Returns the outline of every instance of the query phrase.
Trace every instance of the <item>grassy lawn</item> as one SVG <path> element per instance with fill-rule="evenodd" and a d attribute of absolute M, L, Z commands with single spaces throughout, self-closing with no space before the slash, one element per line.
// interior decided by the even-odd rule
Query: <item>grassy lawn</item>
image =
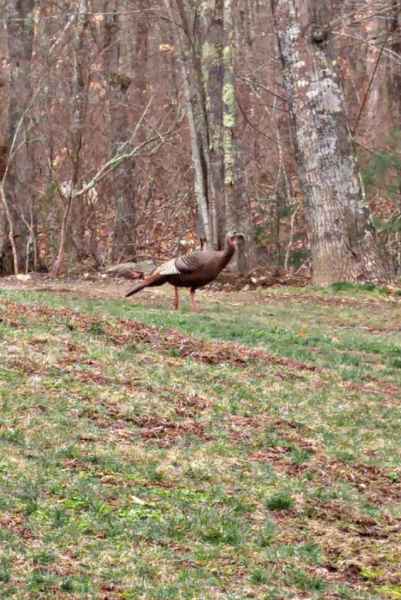
<path fill-rule="evenodd" d="M 202 295 L 202 313 L 172 312 L 164 300 L 151 304 L 146 293 L 132 301 L 90 300 L 76 296 L 30 291 L 0 291 L 0 597 L 20 599 L 92 598 L 98 600 L 241 599 L 401 599 L 401 299 L 356 289 L 319 292 L 314 289 L 285 289 Z"/>

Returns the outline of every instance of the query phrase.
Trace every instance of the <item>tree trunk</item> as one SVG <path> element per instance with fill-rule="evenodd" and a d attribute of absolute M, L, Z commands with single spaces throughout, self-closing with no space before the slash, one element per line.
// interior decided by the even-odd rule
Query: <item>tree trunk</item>
<path fill-rule="evenodd" d="M 330 13 L 327 0 L 272 0 L 272 8 L 276 29 L 296 141 L 298 168 L 304 194 L 305 210 L 311 246 L 314 284 L 327 285 L 337 281 L 381 280 L 386 278 L 388 274 L 378 250 L 369 211 L 365 201 L 345 114 L 343 93 L 334 68 L 336 58 L 333 54 L 330 36 Z"/>
<path fill-rule="evenodd" d="M 232 1 L 226 0 L 209 0 L 196 7 L 187 0 L 173 0 L 165 0 L 171 20 L 179 20 L 175 31 L 186 91 L 186 106 L 191 134 L 198 212 L 201 219 L 207 245 L 218 248 L 223 245 L 225 230 L 230 229 L 243 229 L 248 241 L 236 256 L 235 267 L 242 271 L 249 269 L 254 246 L 249 202 L 245 192 L 239 149 L 236 139 L 236 101 L 234 80 L 233 43 L 234 31 Z"/>
<path fill-rule="evenodd" d="M 128 71 L 128 60 L 124 61 L 123 42 L 122 37 L 124 33 L 123 22 L 118 13 L 118 2 L 114 1 L 105 3 L 104 39 L 104 65 L 105 75 L 108 85 L 110 125 L 111 153 L 113 157 L 122 145 L 128 141 L 130 135 L 129 110 L 129 99 L 128 94 L 132 81 Z M 115 203 L 115 218 L 111 256 L 112 262 L 118 262 L 130 259 L 135 259 L 136 249 L 136 221 L 134 177 L 135 160 L 131 158 L 124 161 L 117 167 L 114 173 L 113 191 Z M 139 22 L 136 41 L 136 48 L 139 62 L 146 59 L 147 31 L 139 15 Z M 140 93 L 142 97 L 139 104 L 143 104 L 143 85 Z M 140 114 L 136 115 L 139 121 Z"/>
<path fill-rule="evenodd" d="M 204 242 L 209 247 L 218 247 L 218 233 L 216 203 L 215 199 L 210 197 L 210 191 L 217 188 L 210 183 L 209 137 L 206 113 L 201 63 L 199 52 L 201 41 L 195 37 L 199 35 L 199 24 L 195 30 L 191 29 L 189 24 L 194 22 L 194 9 L 187 4 L 187 0 L 165 0 L 166 5 L 171 22 L 178 22 L 174 29 L 174 34 L 178 51 L 178 59 L 181 65 L 185 94 L 185 107 L 190 128 L 192 152 L 192 158 L 195 175 L 195 193 L 200 224 L 199 229 L 200 234 L 204 236 Z"/>
<path fill-rule="evenodd" d="M 224 82 L 222 93 L 224 144 L 224 178 L 225 200 L 225 218 L 228 230 L 241 231 L 245 236 L 245 243 L 240 245 L 231 263 L 234 270 L 245 273 L 255 264 L 255 244 L 251 213 L 251 208 L 246 190 L 246 184 L 239 146 L 237 128 L 237 107 L 235 83 L 234 50 L 234 39 L 233 4 L 232 0 L 224 0 L 224 48 L 223 52 Z"/>
<path fill-rule="evenodd" d="M 398 60 L 397 62 L 392 56 L 389 62 L 389 71 L 387 81 L 390 88 L 389 92 L 391 100 L 391 113 L 393 117 L 396 130 L 401 131 L 401 68 Z M 389 45 L 395 57 L 401 57 L 401 17 L 400 4 L 395 0 L 391 0 L 391 17 L 388 24 L 389 30 Z"/>
<path fill-rule="evenodd" d="M 200 39 L 193 41 L 199 45 L 198 52 L 201 63 L 202 84 L 204 89 L 205 118 L 207 125 L 208 146 L 206 151 L 208 155 L 208 162 L 210 173 L 207 177 L 209 210 L 212 226 L 212 233 L 216 247 L 222 247 L 225 239 L 225 197 L 224 182 L 223 111 L 222 100 L 224 77 L 223 50 L 224 26 L 224 0 L 216 0 L 212 2 L 205 2 L 202 7 L 200 20 L 201 26 Z"/>
<path fill-rule="evenodd" d="M 30 130 L 32 89 L 31 80 L 31 65 L 34 33 L 33 22 L 34 0 L 10 0 L 8 4 L 8 12 L 7 33 L 10 73 L 7 144 L 7 166 L 3 174 L 2 191 L 2 202 L 4 209 L 2 218 L 6 217 L 6 224 L 1 226 L 3 240 L 2 247 L 3 265 L 10 264 L 7 253 L 12 251 L 14 272 L 17 273 L 24 264 L 28 270 L 30 267 L 28 243 L 30 233 L 29 227 L 33 201 L 32 176 L 32 168 L 29 135 Z M 4 239 L 6 233 L 9 240 Z"/>
<path fill-rule="evenodd" d="M 63 266 L 66 244 L 70 228 L 70 218 L 73 213 L 80 234 L 75 243 L 79 255 L 83 240 L 82 220 L 82 206 L 75 204 L 83 200 L 74 198 L 74 192 L 78 189 L 81 176 L 81 168 L 84 127 L 88 103 L 88 76 L 86 66 L 86 50 L 85 45 L 87 28 L 89 24 L 88 4 L 86 0 L 79 0 L 76 18 L 73 45 L 74 49 L 73 62 L 73 71 L 72 94 L 71 102 L 72 106 L 71 139 L 71 185 L 69 191 L 64 198 L 64 209 L 57 256 L 52 268 L 52 276 L 58 276 Z"/>

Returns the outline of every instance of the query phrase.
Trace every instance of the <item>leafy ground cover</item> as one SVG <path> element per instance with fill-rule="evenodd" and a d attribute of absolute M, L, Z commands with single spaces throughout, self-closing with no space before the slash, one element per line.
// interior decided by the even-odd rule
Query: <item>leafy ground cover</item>
<path fill-rule="evenodd" d="M 131 302 L 25 290 L 0 291 L 0 598 L 189 599 L 364 599 L 401 598 L 401 300 L 373 291 L 346 288 L 326 291 L 285 289 L 232 293 L 203 293 L 201 315 L 170 311 L 169 291 L 148 292 Z"/>

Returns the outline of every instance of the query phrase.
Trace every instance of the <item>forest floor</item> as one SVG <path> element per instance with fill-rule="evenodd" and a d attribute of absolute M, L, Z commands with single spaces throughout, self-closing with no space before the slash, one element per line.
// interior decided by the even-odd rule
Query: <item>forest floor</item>
<path fill-rule="evenodd" d="M 320 292 L 312 288 L 270 288 L 235 292 L 207 291 L 198 293 L 202 313 L 190 314 L 186 295 L 182 311 L 172 311 L 173 288 L 149 289 L 127 301 L 121 297 L 131 284 L 81 282 L 63 283 L 16 282 L 11 278 L 0 282 L 0 598 L 39 599 L 162 600 L 329 599 L 401 599 L 401 297 L 346 286 Z"/>

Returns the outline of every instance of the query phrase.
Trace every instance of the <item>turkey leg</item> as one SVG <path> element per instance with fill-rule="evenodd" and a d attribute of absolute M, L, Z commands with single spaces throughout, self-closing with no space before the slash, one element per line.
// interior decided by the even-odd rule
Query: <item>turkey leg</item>
<path fill-rule="evenodd" d="M 198 312 L 198 308 L 197 304 L 195 300 L 195 290 L 191 288 L 190 291 L 191 304 L 191 308 L 192 312 Z"/>
<path fill-rule="evenodd" d="M 175 295 L 174 302 L 174 306 L 175 310 L 178 310 L 179 308 L 180 303 L 179 294 L 178 288 L 174 286 Z"/>

